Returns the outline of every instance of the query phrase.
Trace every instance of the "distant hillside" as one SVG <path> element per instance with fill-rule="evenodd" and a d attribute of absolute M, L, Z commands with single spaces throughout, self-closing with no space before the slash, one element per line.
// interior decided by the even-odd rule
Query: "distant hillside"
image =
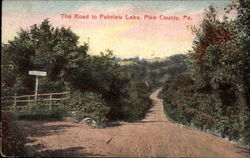
<path fill-rule="evenodd" d="M 133 78 L 144 81 L 145 85 L 153 88 L 162 85 L 166 80 L 170 78 L 174 78 L 181 73 L 186 71 L 187 69 L 187 59 L 186 55 L 181 54 L 177 54 L 166 58 L 159 58 L 145 59 L 133 58 L 122 60 L 118 62 L 122 67 L 126 73 L 127 77 L 132 78 Z"/>
<path fill-rule="evenodd" d="M 167 58 L 162 58 L 156 57 L 154 58 L 149 59 L 145 59 L 133 58 L 125 59 L 118 61 L 118 64 L 123 65 L 128 65 L 137 63 L 139 61 L 154 62 L 163 62 L 169 59 Z"/>

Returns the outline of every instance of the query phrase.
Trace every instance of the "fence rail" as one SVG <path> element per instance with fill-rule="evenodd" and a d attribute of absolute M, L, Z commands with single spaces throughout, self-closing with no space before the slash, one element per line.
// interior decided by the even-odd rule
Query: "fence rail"
<path fill-rule="evenodd" d="M 27 107 L 27 105 L 25 106 L 17 106 L 17 103 L 28 103 L 35 102 L 52 101 L 59 101 L 66 100 L 70 98 L 70 92 L 59 92 L 57 93 L 49 93 L 37 94 L 37 99 L 35 99 L 35 95 L 29 95 L 13 96 L 1 97 L 1 104 L 4 103 L 12 103 L 12 105 L 8 105 L 4 107 L 14 107 L 14 109 L 22 107 Z"/>

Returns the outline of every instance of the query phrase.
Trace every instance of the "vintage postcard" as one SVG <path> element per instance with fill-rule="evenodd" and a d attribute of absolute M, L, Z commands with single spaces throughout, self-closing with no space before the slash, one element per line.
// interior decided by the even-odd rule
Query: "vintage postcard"
<path fill-rule="evenodd" d="M 249 35 L 250 1 L 246 0 L 128 0 L 21 0 L 2 0 L 1 87 L 1 154 L 5 157 L 13 156 L 66 157 L 230 157 L 250 157 L 250 60 L 249 47 L 250 39 Z"/>

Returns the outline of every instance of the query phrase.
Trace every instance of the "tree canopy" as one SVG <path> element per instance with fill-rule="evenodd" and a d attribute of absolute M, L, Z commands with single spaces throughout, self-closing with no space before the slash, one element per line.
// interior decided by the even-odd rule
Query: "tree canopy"
<path fill-rule="evenodd" d="M 100 97 L 106 102 L 102 104 L 109 106 L 110 112 L 109 110 L 108 116 L 115 119 L 120 118 L 127 118 L 132 119 L 144 115 L 151 103 L 147 95 L 139 94 L 139 91 L 135 88 L 131 88 L 130 80 L 122 69 L 116 62 L 111 50 L 106 50 L 105 52 L 101 52 L 99 56 L 88 55 L 88 43 L 80 43 L 79 38 L 70 28 L 60 27 L 53 27 L 47 18 L 40 25 L 35 24 L 26 30 L 21 29 L 15 38 L 6 44 L 2 44 L 2 62 L 1 66 L 2 80 L 1 87 L 2 95 L 13 95 L 17 92 L 17 95 L 30 94 L 34 93 L 35 77 L 28 74 L 29 70 L 39 70 L 46 71 L 48 75 L 39 79 L 39 91 L 38 93 L 67 91 L 76 92 L 84 94 L 86 92 L 93 92 L 97 94 L 96 96 Z M 142 108 L 136 113 L 131 114 L 135 108 L 141 106 Z M 71 98 L 77 100 L 83 100 L 80 94 L 78 98 Z M 128 93 L 130 93 L 131 92 L 136 95 L 132 96 Z M 83 103 L 82 102 L 82 106 L 88 105 Z M 123 108 L 127 106 L 129 108 Z"/>
<path fill-rule="evenodd" d="M 40 91 L 59 91 L 71 86 L 70 88 L 80 89 L 84 91 L 87 90 L 92 90 L 103 94 L 108 97 L 108 94 L 114 95 L 118 94 L 126 80 L 120 75 L 119 66 L 113 62 L 113 57 L 112 52 L 103 53 L 99 56 L 92 56 L 88 55 L 88 44 L 79 45 L 79 37 L 68 28 L 60 27 L 62 28 L 54 28 L 50 23 L 48 19 L 46 19 L 39 25 L 32 25 L 29 30 L 21 30 L 16 38 L 7 44 L 2 44 L 2 75 L 3 73 L 2 82 L 2 86 L 6 88 L 17 85 L 17 81 L 21 81 L 20 85 L 23 90 L 30 91 L 34 89 L 34 77 L 28 75 L 28 70 L 40 70 L 45 71 L 49 74 L 45 79 L 41 79 Z"/>
<path fill-rule="evenodd" d="M 172 85 L 165 85 L 169 90 L 165 95 L 165 99 L 168 103 L 172 104 L 171 108 L 180 112 L 176 115 L 180 115 L 179 120 L 185 123 L 194 124 L 202 129 L 209 129 L 218 132 L 224 137 L 237 140 L 246 143 L 250 143 L 250 105 L 249 101 L 250 95 L 250 79 L 250 53 L 249 49 L 250 39 L 249 35 L 250 31 L 250 2 L 246 0 L 240 0 L 239 2 L 231 4 L 225 8 L 226 13 L 222 21 L 217 18 L 217 10 L 212 5 L 205 11 L 201 26 L 191 28 L 196 37 L 193 43 L 193 49 L 189 53 L 191 63 L 188 73 L 178 77 Z M 234 8 L 237 12 L 236 19 L 231 19 L 227 16 Z M 179 84 L 181 82 L 186 84 Z"/>

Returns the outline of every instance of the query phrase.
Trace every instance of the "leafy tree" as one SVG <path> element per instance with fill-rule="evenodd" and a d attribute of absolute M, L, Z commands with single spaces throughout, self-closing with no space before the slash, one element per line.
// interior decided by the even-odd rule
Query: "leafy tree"
<path fill-rule="evenodd" d="M 166 94 L 165 99 L 166 100 L 177 107 L 172 110 L 181 112 L 177 115 L 182 115 L 178 119 L 184 122 L 188 119 L 188 123 L 192 123 L 201 128 L 216 130 L 220 132 L 223 137 L 239 140 L 244 143 L 250 143 L 250 118 L 249 89 L 249 71 L 250 64 L 249 45 L 250 41 L 249 34 L 249 17 L 250 5 L 248 0 L 241 0 L 237 3 L 230 4 L 226 12 L 229 13 L 232 9 L 236 9 L 238 12 L 236 19 L 229 19 L 226 14 L 221 22 L 217 17 L 217 12 L 215 8 L 211 6 L 209 8 L 205 13 L 200 28 L 192 27 L 192 30 L 196 37 L 193 44 L 193 50 L 189 52 L 189 54 L 191 61 L 190 69 L 185 78 L 177 78 L 171 86 L 167 86 L 169 93 Z M 187 85 L 181 84 L 185 81 Z M 195 107 L 195 111 L 191 109 Z"/>
<path fill-rule="evenodd" d="M 192 67 L 192 76 L 194 79 L 199 93 L 207 93 L 214 96 L 217 100 L 213 105 L 204 103 L 207 101 L 202 101 L 198 106 L 206 107 L 213 106 L 213 116 L 218 119 L 217 128 L 223 135 L 235 139 L 249 139 L 249 127 L 246 126 L 248 121 L 250 121 L 245 118 L 249 118 L 249 105 L 247 105 L 247 90 L 249 87 L 248 74 L 249 76 L 249 51 L 247 46 L 249 42 L 249 31 L 248 33 L 249 27 L 243 19 L 249 15 L 249 9 L 246 5 L 247 1 L 239 1 L 238 15 L 236 20 L 230 20 L 225 16 L 222 22 L 216 18 L 216 12 L 214 8 L 210 7 L 208 12 L 205 13 L 204 19 L 199 29 L 193 29 L 196 35 L 196 39 L 194 42 L 194 50 L 190 55 L 193 62 Z M 231 9 L 236 5 L 230 5 Z M 220 104 L 216 104 L 217 101 Z M 242 134 L 241 131 L 245 131 Z"/>
<path fill-rule="evenodd" d="M 9 41 L 9 44 L 5 44 L 2 46 L 3 58 L 2 68 L 3 78 L 3 84 L 10 87 L 15 85 L 16 81 L 21 80 L 23 89 L 34 90 L 34 77 L 27 74 L 29 70 L 40 70 L 47 71 L 48 75 L 46 78 L 41 78 L 40 92 L 43 91 L 52 91 L 54 90 L 59 91 L 65 89 L 64 87 L 71 85 L 71 88 L 79 89 L 83 91 L 92 90 L 104 94 L 108 99 L 108 95 L 114 96 L 115 95 L 119 95 L 119 91 L 123 88 L 122 84 L 126 82 L 120 74 L 119 65 L 113 62 L 112 51 L 107 54 L 101 53 L 101 56 L 89 56 L 87 53 L 88 49 L 88 45 L 86 44 L 78 46 L 78 41 L 79 37 L 70 30 L 70 28 L 56 28 L 52 27 L 47 18 L 39 26 L 35 25 L 31 26 L 30 30 L 21 30 L 13 41 Z"/>
<path fill-rule="evenodd" d="M 48 75 L 39 80 L 39 93 L 44 92 L 63 91 L 68 90 L 73 91 L 78 91 L 83 94 L 90 91 L 95 93 L 93 97 L 83 100 L 83 103 L 79 106 L 83 108 L 88 106 L 89 109 L 94 109 L 98 108 L 102 111 L 96 113 L 92 111 L 92 115 L 100 115 L 96 117 L 99 121 L 106 117 L 102 115 L 107 115 L 109 119 L 124 119 L 128 113 L 123 110 L 123 107 L 126 106 L 130 109 L 140 107 L 139 112 L 134 114 L 132 119 L 145 113 L 145 112 L 152 103 L 148 100 L 148 95 L 142 96 L 138 94 L 138 90 L 131 87 L 130 80 L 125 74 L 115 60 L 111 50 L 106 50 L 106 52 L 101 52 L 100 56 L 90 56 L 88 53 L 88 44 L 79 45 L 78 36 L 72 32 L 70 28 L 54 28 L 46 18 L 40 25 L 33 25 L 27 30 L 21 30 L 18 35 L 14 40 L 8 42 L 8 44 L 2 44 L 2 57 L 1 73 L 3 74 L 2 79 L 2 86 L 1 90 L 4 95 L 12 95 L 15 90 L 18 94 L 33 93 L 34 87 L 34 77 L 27 74 L 29 70 L 39 70 L 46 71 Z M 133 100 L 140 99 L 138 103 L 129 102 L 133 96 Z M 134 96 L 128 95 L 132 91 L 139 96 Z M 77 102 L 77 98 L 72 98 L 72 104 Z M 6 92 L 8 88 L 12 91 L 12 94 Z M 85 102 L 91 100 L 89 104 L 85 103 Z M 44 110 L 50 112 L 45 108 Z"/>
<path fill-rule="evenodd" d="M 78 46 L 78 41 L 79 37 L 72 32 L 69 28 L 67 29 L 63 27 L 61 28 L 56 28 L 52 27 L 47 18 L 38 26 L 36 24 L 30 27 L 30 30 L 21 30 L 18 35 L 15 39 L 7 44 L 2 44 L 2 55 L 3 59 L 2 68 L 3 80 L 2 84 L 6 87 L 12 87 L 18 82 L 16 81 L 21 81 L 22 85 L 22 90 L 26 90 L 26 94 L 27 93 L 34 89 L 34 77 L 27 74 L 29 70 L 40 70 L 47 71 L 48 75 L 46 78 L 41 80 L 41 84 L 39 89 L 42 91 L 48 90 L 49 91 L 57 90 L 58 91 L 63 90 L 64 82 L 58 80 L 62 80 L 63 71 L 67 63 L 67 58 L 72 54 L 77 53 L 86 55 L 88 48 L 86 44 L 82 46 Z M 51 88 L 51 83 L 54 85 Z"/>

